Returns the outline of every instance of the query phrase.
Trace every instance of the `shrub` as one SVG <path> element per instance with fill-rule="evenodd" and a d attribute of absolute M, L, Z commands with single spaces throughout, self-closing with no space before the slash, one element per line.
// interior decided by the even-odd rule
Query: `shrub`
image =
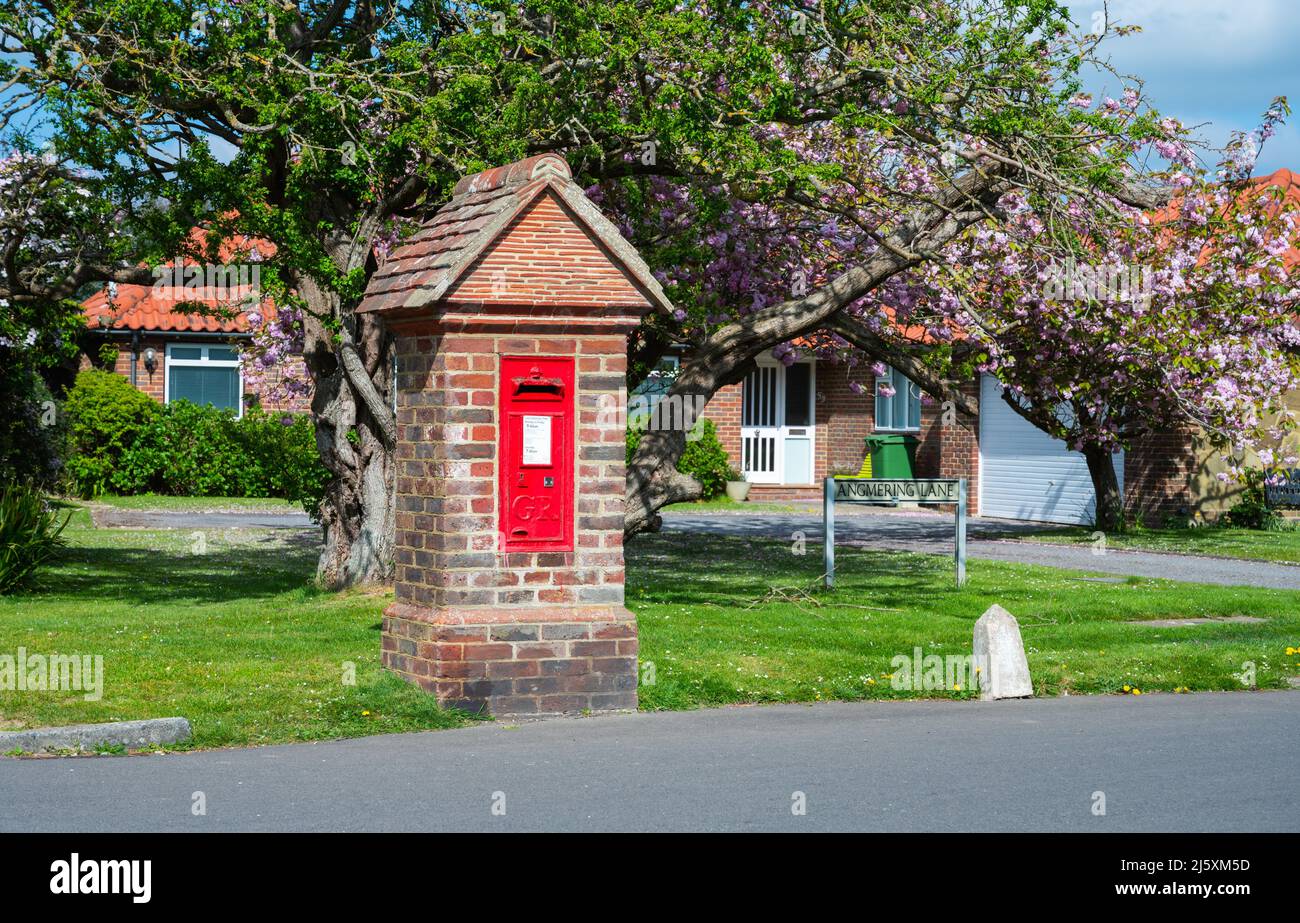
<path fill-rule="evenodd" d="M 247 411 L 238 429 L 246 441 L 246 453 L 250 470 L 261 471 L 261 485 L 268 493 L 258 495 L 282 497 L 300 501 L 308 512 L 315 515 L 331 475 L 321 462 L 316 442 L 314 425 L 309 414 L 268 413 L 260 410 Z"/>
<path fill-rule="evenodd" d="M 721 495 L 725 490 L 726 483 L 730 478 L 731 469 L 726 451 L 718 439 L 714 423 L 705 417 L 697 421 L 698 438 L 688 438 L 685 449 L 676 466 L 678 470 L 695 478 L 703 487 L 702 499 L 711 499 Z M 644 422 L 638 425 L 629 421 L 626 441 L 628 462 L 630 462 L 644 431 Z"/>
<path fill-rule="evenodd" d="M 22 481 L 36 486 L 54 488 L 59 478 L 67 433 L 65 415 L 58 412 L 53 396 L 41 375 L 30 363 L 12 362 L 3 353 L 12 351 L 0 347 L 0 403 L 7 411 L 0 419 L 0 477 L 7 481 Z"/>
<path fill-rule="evenodd" d="M 70 454 L 65 469 L 72 493 L 88 499 L 109 489 L 122 457 L 133 444 L 140 433 L 158 414 L 159 406 L 149 397 L 136 389 L 123 377 L 114 373 L 91 369 L 80 372 L 73 387 L 69 392 L 64 408 L 67 416 Z"/>
<path fill-rule="evenodd" d="M 317 453 L 312 422 L 308 415 L 269 414 L 254 407 L 237 420 L 232 411 L 178 401 L 164 407 L 125 454 L 112 482 L 115 489 L 125 493 L 152 492 L 177 495 L 282 497 L 301 501 L 313 513 L 329 477 Z"/>
<path fill-rule="evenodd" d="M 216 496 L 246 495 L 236 485 L 240 478 L 234 451 L 233 428 L 235 421 L 233 412 L 178 401 L 162 407 L 123 455 L 120 464 L 111 477 L 112 489 L 123 494 L 146 492 L 192 496 Z"/>
<path fill-rule="evenodd" d="M 39 567 L 56 554 L 67 543 L 62 534 L 70 518 L 70 513 L 60 521 L 58 515 L 45 504 L 41 491 L 32 485 L 16 482 L 0 486 L 0 595 L 28 585 Z"/>
<path fill-rule="evenodd" d="M 1240 501 L 1231 509 L 1225 513 L 1224 517 L 1228 524 L 1235 527 L 1269 531 L 1289 531 L 1293 526 L 1276 510 L 1267 504 L 1263 472 L 1257 471 L 1248 471 L 1246 478 L 1245 487 Z"/>
<path fill-rule="evenodd" d="M 233 410 L 178 401 L 162 406 L 134 388 L 120 375 L 92 370 L 80 373 L 66 403 L 73 452 L 66 465 L 71 490 L 86 498 L 109 490 L 124 494 L 151 492 L 173 495 L 198 496 L 280 497 L 300 501 L 315 516 L 330 475 L 319 459 L 311 417 L 303 414 L 269 413 L 252 407 L 239 419 Z"/>

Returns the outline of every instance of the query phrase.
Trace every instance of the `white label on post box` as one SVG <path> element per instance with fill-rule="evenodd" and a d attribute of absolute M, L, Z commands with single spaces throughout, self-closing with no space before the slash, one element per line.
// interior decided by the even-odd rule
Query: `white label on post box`
<path fill-rule="evenodd" d="M 525 415 L 523 419 L 523 441 L 522 464 L 529 465 L 551 465 L 551 428 L 552 420 L 551 416 Z"/>

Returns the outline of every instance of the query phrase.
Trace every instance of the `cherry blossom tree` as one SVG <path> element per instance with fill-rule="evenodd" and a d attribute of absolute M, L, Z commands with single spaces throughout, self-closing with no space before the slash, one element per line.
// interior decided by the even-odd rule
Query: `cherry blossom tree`
<path fill-rule="evenodd" d="M 1250 178 L 1258 148 L 1286 113 L 1286 100 L 1277 100 L 1258 131 L 1233 139 L 1216 171 L 1200 169 L 1178 122 L 1163 118 L 1156 152 L 1170 160 L 1169 183 L 1178 193 L 1173 205 L 1152 213 L 1112 199 L 1108 204 L 1124 220 L 1097 226 L 1085 204 L 1066 196 L 1050 211 L 1019 192 L 1008 193 L 999 204 L 1008 218 L 996 226 L 979 226 L 947 247 L 946 258 L 902 275 L 838 327 L 851 336 L 861 326 L 897 338 L 897 326 L 922 328 L 943 350 L 909 349 L 944 376 L 989 372 L 1006 384 L 1004 399 L 1026 419 L 1085 455 L 1097 496 L 1097 526 L 1107 530 L 1124 528 L 1123 506 L 1111 454 L 1150 434 L 1194 427 L 1236 462 L 1253 452 L 1269 469 L 1297 464 L 1274 450 L 1295 423 L 1284 399 L 1300 384 L 1300 329 L 1297 325 L 1300 289 L 1289 273 L 1300 237 L 1300 203 L 1291 192 Z M 1105 100 L 1102 111 L 1112 114 L 1137 108 L 1135 93 L 1121 101 Z"/>

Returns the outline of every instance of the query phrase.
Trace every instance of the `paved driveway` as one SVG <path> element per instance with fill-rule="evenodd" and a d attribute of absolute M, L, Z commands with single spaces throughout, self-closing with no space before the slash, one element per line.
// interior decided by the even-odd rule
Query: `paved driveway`
<path fill-rule="evenodd" d="M 161 756 L 0 760 L 0 831 L 301 831 L 688 830 L 711 831 L 1300 831 L 1300 788 L 1295 769 L 1300 727 L 1300 692 L 1081 697 L 999 702 L 883 702 L 712 709 L 537 722 L 331 742 Z M 191 813 L 196 791 L 206 797 L 206 816 Z M 1105 796 L 1105 816 L 1091 812 L 1098 791 Z M 798 792 L 806 801 L 806 815 L 791 812 Z"/>
<path fill-rule="evenodd" d="M 1021 562 L 1120 576 L 1156 577 L 1187 582 L 1300 590 L 1300 566 L 1199 556 L 1111 550 L 1095 555 L 1093 548 L 1023 541 L 1016 539 L 1052 526 L 972 517 L 968 526 L 968 554 L 971 558 Z M 952 554 L 953 525 L 951 516 L 923 511 L 881 511 L 862 506 L 837 507 L 837 544 L 945 554 Z M 304 513 L 211 512 L 205 513 L 152 510 L 126 510 L 100 507 L 93 516 L 100 527 L 200 529 L 254 528 L 305 530 L 316 528 Z M 811 541 L 822 541 L 821 510 L 809 504 L 809 512 L 741 514 L 737 513 L 664 513 L 664 532 L 683 531 L 784 540 L 801 531 Z"/>
<path fill-rule="evenodd" d="M 301 511 L 283 512 L 240 511 L 222 512 L 124 509 L 100 506 L 92 510 L 93 521 L 98 528 L 183 529 L 232 529 L 236 528 L 305 530 L 316 528 L 307 514 Z"/>
<path fill-rule="evenodd" d="M 1300 566 L 1222 558 L 1109 549 L 1098 555 L 1092 546 L 1060 545 L 1016 539 L 1053 526 L 972 517 L 968 524 L 968 554 L 969 558 L 1010 561 L 1124 576 L 1154 577 L 1180 581 L 1234 586 L 1238 585 L 1300 590 Z M 839 507 L 836 518 L 836 544 L 897 550 L 953 554 L 953 516 L 929 512 L 873 511 L 866 507 Z M 823 541 L 821 510 L 806 513 L 712 514 L 664 513 L 664 532 L 683 531 L 784 540 L 801 531 L 811 543 Z"/>

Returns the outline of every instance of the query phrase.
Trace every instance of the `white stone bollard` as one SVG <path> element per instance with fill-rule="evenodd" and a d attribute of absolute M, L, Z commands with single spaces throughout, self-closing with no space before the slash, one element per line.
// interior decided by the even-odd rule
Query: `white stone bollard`
<path fill-rule="evenodd" d="M 973 652 L 975 664 L 980 668 L 980 700 L 992 700 L 1033 696 L 1033 689 L 1025 652 L 1017 621 L 1009 612 L 995 604 L 978 619 L 974 627 Z"/>

